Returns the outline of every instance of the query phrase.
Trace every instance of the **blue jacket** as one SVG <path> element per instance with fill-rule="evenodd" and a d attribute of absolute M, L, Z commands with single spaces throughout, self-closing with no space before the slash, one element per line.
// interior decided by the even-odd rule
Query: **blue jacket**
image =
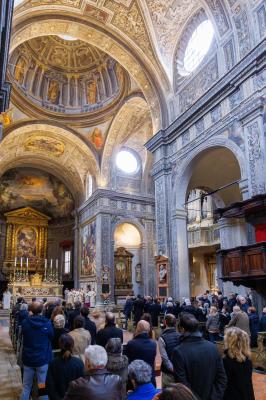
<path fill-rule="evenodd" d="M 262 313 L 261 319 L 260 322 L 260 331 L 264 331 L 265 333 L 266 329 L 266 313 Z"/>
<path fill-rule="evenodd" d="M 23 346 L 22 354 L 22 358 L 23 364 L 29 367 L 39 367 L 49 363 L 52 359 L 52 349 L 51 342 L 53 338 L 53 328 L 50 320 L 40 315 L 35 315 L 37 316 L 32 316 L 26 319 L 22 322 Z"/>
<path fill-rule="evenodd" d="M 160 390 L 155 388 L 152 384 L 153 383 L 148 383 L 137 387 L 132 393 L 128 394 L 127 400 L 152 400 L 155 395 L 160 392 Z"/>

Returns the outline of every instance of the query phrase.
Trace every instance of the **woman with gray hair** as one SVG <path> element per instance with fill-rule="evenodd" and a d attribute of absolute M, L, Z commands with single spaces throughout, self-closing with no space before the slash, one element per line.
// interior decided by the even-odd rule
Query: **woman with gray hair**
<path fill-rule="evenodd" d="M 108 340 L 108 341 L 105 347 L 107 353 L 108 359 L 107 363 L 106 368 L 110 373 L 115 374 L 121 377 L 122 381 L 122 400 L 126 399 L 126 394 L 127 390 L 126 390 L 128 375 L 128 358 L 124 355 L 122 355 L 122 343 L 120 338 L 112 338 Z"/>
<path fill-rule="evenodd" d="M 133 392 L 128 395 L 127 400 L 152 400 L 161 390 L 156 389 L 151 382 L 152 376 L 152 370 L 149 364 L 148 364 L 142 360 L 135 360 L 129 365 L 128 370 L 129 380 L 130 380 L 134 388 Z"/>

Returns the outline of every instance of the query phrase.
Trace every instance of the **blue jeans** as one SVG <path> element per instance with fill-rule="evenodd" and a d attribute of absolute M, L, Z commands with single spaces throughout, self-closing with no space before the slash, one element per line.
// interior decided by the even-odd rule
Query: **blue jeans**
<path fill-rule="evenodd" d="M 212 343 L 216 343 L 214 342 L 219 341 L 219 333 L 213 333 L 209 332 L 209 339 Z"/>
<path fill-rule="evenodd" d="M 23 366 L 23 391 L 20 400 L 29 400 L 34 378 L 35 372 L 37 377 L 38 387 L 40 384 L 40 386 L 45 384 L 48 367 L 48 363 L 44 365 L 36 368 L 32 367 Z M 40 396 L 39 399 L 42 400 L 48 400 L 48 396 L 44 395 L 46 396 Z"/>

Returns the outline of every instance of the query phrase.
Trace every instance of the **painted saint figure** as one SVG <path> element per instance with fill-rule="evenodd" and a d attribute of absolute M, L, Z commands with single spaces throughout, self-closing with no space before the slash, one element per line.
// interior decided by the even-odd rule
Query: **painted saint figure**
<path fill-rule="evenodd" d="M 19 58 L 19 59 L 16 65 L 14 73 L 15 80 L 21 85 L 23 84 L 24 80 L 26 64 L 26 62 L 23 58 Z"/>
<path fill-rule="evenodd" d="M 90 104 L 95 104 L 97 101 L 97 86 L 95 81 L 92 81 L 88 84 L 87 89 L 87 103 Z"/>
<path fill-rule="evenodd" d="M 58 101 L 59 93 L 59 84 L 58 82 L 53 80 L 53 81 L 50 82 L 48 90 L 47 98 L 50 102 L 55 103 L 59 102 Z"/>

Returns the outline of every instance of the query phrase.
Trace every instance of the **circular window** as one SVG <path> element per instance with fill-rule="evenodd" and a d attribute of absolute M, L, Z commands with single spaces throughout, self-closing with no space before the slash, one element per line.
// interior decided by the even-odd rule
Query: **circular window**
<path fill-rule="evenodd" d="M 138 169 L 138 162 L 136 158 L 131 152 L 126 150 L 123 150 L 119 152 L 116 157 L 116 166 L 122 171 L 126 173 L 131 174 L 136 173 Z"/>
<path fill-rule="evenodd" d="M 202 61 L 206 54 L 207 54 L 212 42 L 214 35 L 214 29 L 212 23 L 208 20 L 203 21 L 205 22 L 200 23 L 193 33 L 189 40 L 185 51 L 183 63 L 184 68 L 183 73 L 185 75 L 192 73 L 199 65 Z"/>

